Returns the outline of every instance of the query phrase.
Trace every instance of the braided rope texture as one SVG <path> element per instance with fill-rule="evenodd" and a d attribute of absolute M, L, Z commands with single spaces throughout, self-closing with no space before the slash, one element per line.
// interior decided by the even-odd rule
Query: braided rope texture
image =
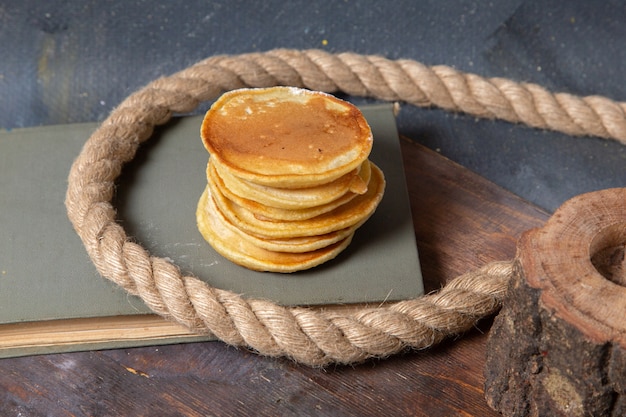
<path fill-rule="evenodd" d="M 575 135 L 590 135 L 616 139 L 626 145 L 626 105 L 600 96 L 580 97 L 564 94 L 553 94 L 534 84 L 522 84 L 500 78 L 484 78 L 442 66 L 429 67 L 412 60 L 396 60 L 350 53 L 333 54 L 318 50 L 293 50 L 279 49 L 267 52 L 211 57 L 170 76 L 155 80 L 123 101 L 91 136 L 73 164 L 69 175 L 66 202 L 68 216 L 99 273 L 140 298 L 157 314 L 179 323 L 196 332 L 212 334 L 228 344 L 247 347 L 267 356 L 284 356 L 311 366 L 357 363 L 372 357 L 385 357 L 409 349 L 423 349 L 469 329 L 480 319 L 497 311 L 504 299 L 513 264 L 509 261 L 492 263 L 454 279 L 437 293 L 376 308 L 364 308 L 356 312 L 343 314 L 327 310 L 280 306 L 268 301 L 244 298 L 231 292 L 211 287 L 199 278 L 182 275 L 178 267 L 167 260 L 152 256 L 140 245 L 131 240 L 117 221 L 112 201 L 116 181 L 124 164 L 132 159 L 141 143 L 150 138 L 155 126 L 166 123 L 174 114 L 192 112 L 202 102 L 212 100 L 225 91 L 246 87 L 295 86 L 332 93 L 339 91 L 355 96 L 367 96 L 388 101 L 401 101 L 417 106 L 433 106 L 486 118 L 496 118 Z"/>

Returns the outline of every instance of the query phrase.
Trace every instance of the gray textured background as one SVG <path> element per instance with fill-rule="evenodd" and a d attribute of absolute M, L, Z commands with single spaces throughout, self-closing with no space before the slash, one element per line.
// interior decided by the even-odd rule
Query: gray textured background
<path fill-rule="evenodd" d="M 466 1 L 458 0 L 426 1 L 362 1 L 346 0 L 329 2 L 289 1 L 156 1 L 0 0 L 0 128 L 9 129 L 32 126 L 103 120 L 112 108 L 132 92 L 161 75 L 168 75 L 206 57 L 221 53 L 234 54 L 278 48 L 319 48 L 332 52 L 352 51 L 365 54 L 379 54 L 391 58 L 411 58 L 430 65 L 445 64 L 467 72 L 538 83 L 550 89 L 583 95 L 600 94 L 621 101 L 626 100 L 626 3 L 622 1 Z M 578 138 L 491 121 L 477 121 L 472 117 L 404 106 L 399 118 L 400 133 L 428 146 L 540 206 L 552 210 L 573 195 L 602 188 L 626 186 L 626 147 L 613 142 L 594 138 Z"/>

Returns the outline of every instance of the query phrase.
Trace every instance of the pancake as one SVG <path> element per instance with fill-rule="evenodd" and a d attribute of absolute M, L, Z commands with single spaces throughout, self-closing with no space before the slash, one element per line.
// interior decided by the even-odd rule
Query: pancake
<path fill-rule="evenodd" d="M 279 188 L 256 184 L 231 174 L 216 158 L 211 158 L 210 163 L 221 178 L 224 184 L 232 193 L 271 207 L 286 209 L 302 209 L 314 207 L 329 203 L 350 192 L 362 194 L 367 190 L 367 184 L 363 182 L 359 174 L 361 166 L 354 170 L 328 183 L 304 188 Z"/>
<path fill-rule="evenodd" d="M 292 221 L 309 219 L 328 212 L 342 205 L 347 203 L 359 194 L 351 191 L 347 192 L 340 197 L 328 203 L 306 208 L 291 209 L 279 208 L 264 204 L 249 198 L 239 196 L 230 190 L 223 181 L 217 172 L 214 165 L 210 160 L 207 167 L 207 176 L 208 182 L 219 189 L 225 197 L 253 213 L 258 219 Z M 365 161 L 361 166 L 359 172 L 360 181 L 366 189 L 371 177 L 371 169 L 369 161 Z"/>
<path fill-rule="evenodd" d="M 218 253 L 235 263 L 253 270 L 289 273 L 310 268 L 334 258 L 350 244 L 356 232 L 374 213 L 384 194 L 385 180 L 382 171 L 368 159 L 372 146 L 371 130 L 360 111 L 353 105 L 328 94 L 290 87 L 274 87 L 265 89 L 242 89 L 226 93 L 215 102 L 206 114 L 201 127 L 203 144 L 210 154 L 206 172 L 207 185 L 198 203 L 196 213 L 198 228 L 202 235 Z"/>
<path fill-rule="evenodd" d="M 298 221 L 271 221 L 259 219 L 250 211 L 232 201 L 227 199 L 217 187 L 213 188 L 214 184 L 208 183 L 217 206 L 227 219 L 245 232 L 266 238 L 290 238 L 304 236 L 314 236 L 328 233 L 349 227 L 361 222 L 373 214 L 383 196 L 385 185 L 384 177 L 381 170 L 371 162 L 371 177 L 368 187 L 368 191 L 364 194 L 356 197 L 347 203 L 338 207 L 331 211 L 310 219 Z"/>
<path fill-rule="evenodd" d="M 237 264 L 253 270 L 260 271 L 288 273 L 311 268 L 334 258 L 350 244 L 353 234 L 351 234 L 344 239 L 329 246 L 313 251 L 302 253 L 290 253 L 270 251 L 254 245 L 241 238 L 240 234 L 221 223 L 220 218 L 208 209 L 207 200 L 210 196 L 206 189 L 200 199 L 196 213 L 198 228 L 202 235 L 221 256 Z"/>
<path fill-rule="evenodd" d="M 255 246 L 271 251 L 280 252 L 298 253 L 311 252 L 326 247 L 343 240 L 354 233 L 361 224 L 356 224 L 350 227 L 322 235 L 314 236 L 308 236 L 280 239 L 270 239 L 248 233 L 242 230 L 230 222 L 219 209 L 216 204 L 211 193 L 211 188 L 207 186 L 205 191 L 204 202 L 199 201 L 199 209 L 202 204 L 206 204 L 204 215 L 216 216 L 219 223 L 224 227 L 228 229 L 247 242 Z"/>
<path fill-rule="evenodd" d="M 234 176 L 257 184 L 283 188 L 303 188 L 328 183 L 349 173 L 361 165 L 369 156 L 373 140 L 370 128 L 360 111 L 352 104 L 327 94 L 293 87 L 275 87 L 263 89 L 243 89 L 227 92 L 214 103 L 206 114 L 201 127 L 201 135 L 205 148 Z"/>

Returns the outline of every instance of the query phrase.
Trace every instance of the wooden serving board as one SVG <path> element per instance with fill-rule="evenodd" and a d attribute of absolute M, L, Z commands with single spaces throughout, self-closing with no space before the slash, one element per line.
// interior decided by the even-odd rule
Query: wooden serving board
<path fill-rule="evenodd" d="M 496 416 L 483 399 L 483 368 L 485 361 L 485 342 L 490 323 L 488 318 L 475 330 L 456 340 L 446 342 L 433 349 L 372 361 L 353 367 L 339 367 L 323 370 L 304 367 L 286 360 L 270 359 L 216 342 L 205 342 L 0 359 L 0 415 L 98 416 L 129 415 L 197 416 L 216 415 L 403 416 Z M 415 231 L 426 292 L 437 290 L 448 280 L 491 261 L 510 259 L 514 256 L 517 239 L 523 231 L 543 224 L 549 214 L 435 153 L 403 137 L 401 144 Z"/>

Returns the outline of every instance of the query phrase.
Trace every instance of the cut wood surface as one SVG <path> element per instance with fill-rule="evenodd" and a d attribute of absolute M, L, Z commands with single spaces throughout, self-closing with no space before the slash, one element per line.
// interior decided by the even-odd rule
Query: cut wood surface
<path fill-rule="evenodd" d="M 490 404 L 506 416 L 626 416 L 626 301 L 624 247 L 626 243 L 626 188 L 614 188 L 581 195 L 570 200 L 557 210 L 544 227 L 524 233 L 520 241 L 508 298 L 493 327 L 488 343 L 487 384 L 487 397 Z"/>
<path fill-rule="evenodd" d="M 480 323 L 477 329 L 456 340 L 447 341 L 433 349 L 368 362 L 352 367 L 334 367 L 324 370 L 298 365 L 287 360 L 266 358 L 215 341 L 151 347 L 33 356 L 0 360 L 0 415 L 90 416 L 153 415 L 173 416 L 238 415 L 402 416 L 497 416 L 484 399 L 483 390 L 487 332 L 491 323 L 488 319 Z M 525 230 L 541 226 L 549 216 L 545 212 L 439 155 L 407 139 L 402 139 L 402 150 L 420 259 L 427 292 L 437 290 L 448 280 L 491 261 L 513 259 L 517 240 Z"/>

